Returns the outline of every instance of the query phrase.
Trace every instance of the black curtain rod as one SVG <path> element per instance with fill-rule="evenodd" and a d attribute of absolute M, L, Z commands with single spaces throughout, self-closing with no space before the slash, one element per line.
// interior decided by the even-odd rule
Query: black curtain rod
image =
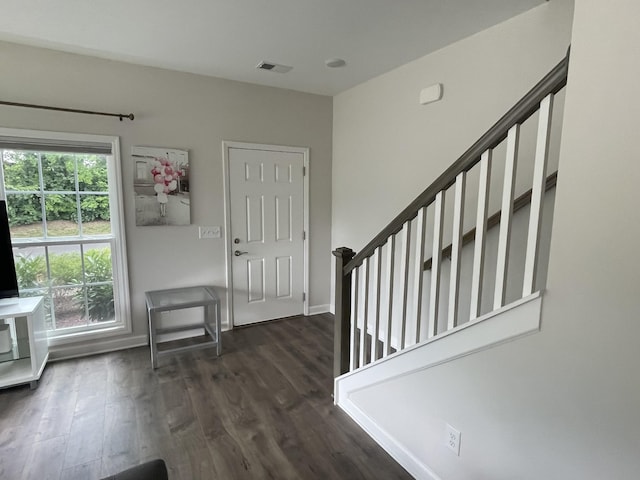
<path fill-rule="evenodd" d="M 31 104 L 12 102 L 0 100 L 0 105 L 5 105 L 18 107 L 31 108 L 76 113 L 117 117 L 122 121 L 124 117 L 133 121 L 135 117 L 133 113 L 127 114 L 112 113 L 100 112 L 76 109 L 65 108 Z"/>

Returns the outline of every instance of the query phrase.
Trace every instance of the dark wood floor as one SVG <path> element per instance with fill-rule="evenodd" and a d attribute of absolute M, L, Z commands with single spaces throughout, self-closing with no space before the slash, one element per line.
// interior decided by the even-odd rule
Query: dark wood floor
<path fill-rule="evenodd" d="M 48 364 L 37 390 L 21 387 L 0 391 L 0 479 L 96 479 L 153 458 L 164 458 L 170 471 L 170 479 L 400 479 L 412 478 L 380 448 L 348 417 L 332 403 L 332 319 L 326 314 L 277 321 L 223 333 L 223 355 L 216 359 L 210 349 L 160 359 L 160 369 L 151 371 L 148 347 Z"/>

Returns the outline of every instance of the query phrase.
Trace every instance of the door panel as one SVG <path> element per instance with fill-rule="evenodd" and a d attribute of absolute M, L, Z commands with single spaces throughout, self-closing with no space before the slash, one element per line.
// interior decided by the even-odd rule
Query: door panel
<path fill-rule="evenodd" d="M 246 261 L 247 273 L 247 288 L 248 296 L 247 303 L 261 302 L 265 300 L 265 289 L 264 266 L 264 258 L 259 258 L 257 259 L 250 259 Z"/>
<path fill-rule="evenodd" d="M 291 273 L 292 261 L 291 257 L 278 257 L 276 260 L 276 298 L 290 297 L 292 293 L 291 278 Z"/>
<path fill-rule="evenodd" d="M 292 239 L 292 227 L 293 219 L 291 218 L 292 210 L 292 204 L 293 198 L 290 196 L 286 198 L 275 197 L 276 223 L 276 234 L 275 241 L 286 241 L 290 242 Z"/>
<path fill-rule="evenodd" d="M 245 229 L 246 233 L 245 237 L 247 243 L 257 242 L 264 243 L 264 198 L 261 196 L 246 196 L 246 202 Z"/>
<path fill-rule="evenodd" d="M 241 325 L 303 313 L 303 286 L 304 266 L 303 243 L 303 174 L 304 154 L 295 152 L 286 152 L 230 147 L 229 152 L 230 195 L 231 205 L 231 237 L 239 242 L 233 244 L 232 267 L 234 325 Z"/>

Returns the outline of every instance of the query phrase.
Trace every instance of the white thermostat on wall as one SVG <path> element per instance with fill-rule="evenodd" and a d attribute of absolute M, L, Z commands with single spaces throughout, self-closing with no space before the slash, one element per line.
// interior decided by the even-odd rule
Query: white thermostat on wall
<path fill-rule="evenodd" d="M 437 83 L 421 90 L 419 100 L 421 105 L 424 105 L 438 101 L 442 98 L 443 92 L 443 87 L 441 83 Z"/>

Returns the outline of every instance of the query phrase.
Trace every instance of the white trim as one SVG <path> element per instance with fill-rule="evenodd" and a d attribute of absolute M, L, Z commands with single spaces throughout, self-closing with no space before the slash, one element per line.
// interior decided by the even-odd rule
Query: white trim
<path fill-rule="evenodd" d="M 325 313 L 329 313 L 331 310 L 331 305 L 329 304 L 325 304 L 323 305 L 318 305 L 310 306 L 307 313 L 304 315 L 315 315 Z"/>
<path fill-rule="evenodd" d="M 304 270 L 303 277 L 304 292 L 303 311 L 304 315 L 309 315 L 310 310 L 309 306 L 310 288 L 310 262 L 309 255 L 310 221 L 310 197 L 309 193 L 310 189 L 309 183 L 310 181 L 309 148 L 299 148 L 293 151 L 300 151 L 303 155 L 303 216 L 303 227 L 305 234 L 303 245 L 303 266 Z"/>
<path fill-rule="evenodd" d="M 309 180 L 310 176 L 309 159 L 309 148 L 301 147 L 260 144 L 231 141 L 222 141 L 223 163 L 225 230 L 225 259 L 226 283 L 227 325 L 229 329 L 233 329 L 233 305 L 232 254 L 233 247 L 230 233 L 231 227 L 230 184 L 229 161 L 229 148 L 235 148 L 284 152 L 299 153 L 303 155 L 303 165 L 305 172 L 303 179 L 303 227 L 305 234 L 305 238 L 303 242 L 303 279 L 305 296 L 303 302 L 303 315 L 310 315 L 309 298 L 310 273 L 309 264 L 310 223 L 309 216 Z"/>
<path fill-rule="evenodd" d="M 111 352 L 144 346 L 148 346 L 148 335 L 143 335 L 130 336 L 125 338 L 113 339 L 102 342 L 86 344 L 81 344 L 77 343 L 69 347 L 61 347 L 50 349 L 50 356 L 49 361 L 55 361 L 87 356 L 91 355 Z"/>
<path fill-rule="evenodd" d="M 50 336 L 48 340 L 50 347 L 56 347 L 64 345 L 97 341 L 115 336 L 123 335 L 131 333 L 131 328 L 126 328 L 125 324 L 117 324 L 115 325 L 105 325 L 104 328 L 98 328 L 91 330 L 85 330 L 73 331 L 66 334 L 61 334 Z"/>
<path fill-rule="evenodd" d="M 415 478 L 423 480 L 441 480 L 439 476 L 426 465 L 419 460 L 397 440 L 352 402 L 349 400 L 339 406 L 375 441 L 393 458 Z"/>
<path fill-rule="evenodd" d="M 117 277 L 120 284 L 120 288 L 114 290 L 114 303 L 116 306 L 116 311 L 122 319 L 122 323 L 124 327 L 124 332 L 131 334 L 132 330 L 128 266 L 125 227 L 124 196 L 122 181 L 120 146 L 118 137 L 112 137 L 112 152 L 114 168 L 112 172 L 109 168 L 108 173 L 111 177 L 109 183 L 111 189 L 112 182 L 115 189 L 115 203 L 110 194 L 111 216 L 113 220 L 113 213 L 117 208 L 117 222 L 111 222 L 114 230 L 112 233 L 116 239 L 117 257 L 114 267 L 117 272 Z"/>
<path fill-rule="evenodd" d="M 354 371 L 335 378 L 334 397 L 336 405 L 342 405 L 352 393 L 384 382 L 392 378 L 398 378 L 448 362 L 540 330 L 542 296 L 539 291 L 524 298 L 462 325 L 424 342 L 414 345 Z"/>
<path fill-rule="evenodd" d="M 113 266 L 114 286 L 118 283 L 118 288 L 114 288 L 114 303 L 116 315 L 119 321 L 118 327 L 106 328 L 107 332 L 111 330 L 118 334 L 128 334 L 132 332 L 127 254 L 126 249 L 125 220 L 121 166 L 119 136 L 32 130 L 4 128 L 0 126 L 0 136 L 7 136 L 83 142 L 110 143 L 112 152 L 108 157 L 112 157 L 108 162 L 109 195 L 112 232 L 113 243 L 109 238 L 103 241 L 115 244 L 116 254 Z M 103 338 L 106 333 L 103 329 L 99 330 L 49 338 L 50 345 L 58 345 L 78 341 L 85 341 L 94 338 Z M 4 193 L 4 182 L 0 188 Z M 112 220 L 117 217 L 117 221 Z"/>
<path fill-rule="evenodd" d="M 118 140 L 117 136 L 91 134 L 80 133 L 60 132 L 39 130 L 19 129 L 8 128 L 0 127 L 0 136 L 5 136 L 59 140 L 84 142 L 107 143 L 113 144 L 114 139 Z"/>

